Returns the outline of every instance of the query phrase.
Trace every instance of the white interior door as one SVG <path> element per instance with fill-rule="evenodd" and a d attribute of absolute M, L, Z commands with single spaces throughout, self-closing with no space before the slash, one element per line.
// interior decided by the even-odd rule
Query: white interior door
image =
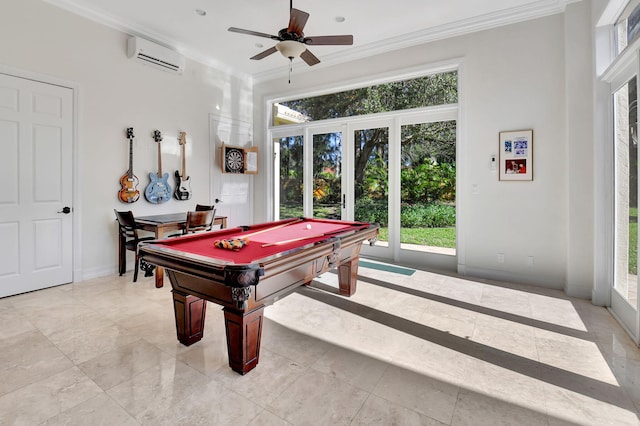
<path fill-rule="evenodd" d="M 73 94 L 71 89 L 7 75 L 0 73 L 0 182 L 0 263 L 0 297 L 17 294 L 70 282 L 72 281 L 72 158 Z"/>

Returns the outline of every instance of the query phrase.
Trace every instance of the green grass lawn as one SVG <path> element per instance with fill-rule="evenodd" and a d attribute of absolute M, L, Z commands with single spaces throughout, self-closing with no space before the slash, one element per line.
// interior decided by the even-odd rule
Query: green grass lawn
<path fill-rule="evenodd" d="M 424 245 L 447 248 L 456 248 L 456 231 L 455 227 L 446 227 L 444 228 L 405 228 L 401 229 L 401 242 L 408 244 Z M 280 218 L 297 217 L 302 216 L 302 212 L 299 206 L 293 207 L 282 206 L 280 212 Z M 324 208 L 324 207 L 315 206 L 314 211 L 314 217 L 329 217 L 336 214 L 335 207 Z M 388 241 L 388 228 L 380 228 L 379 241 Z"/>
<path fill-rule="evenodd" d="M 425 245 L 448 248 L 456 248 L 456 231 L 455 227 L 447 227 L 445 228 L 405 228 L 401 229 L 401 242 L 408 244 Z M 388 228 L 380 228 L 380 234 L 378 239 L 381 241 L 388 241 Z"/>

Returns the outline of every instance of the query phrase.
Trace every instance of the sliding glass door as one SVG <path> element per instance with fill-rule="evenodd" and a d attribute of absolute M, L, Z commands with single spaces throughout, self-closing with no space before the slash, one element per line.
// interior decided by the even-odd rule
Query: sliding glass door
<path fill-rule="evenodd" d="M 272 132 L 275 156 L 274 170 L 278 173 L 274 189 L 276 196 L 274 207 L 275 216 L 279 219 L 300 216 L 374 222 L 380 224 L 380 236 L 375 246 L 362 248 L 362 254 L 380 259 L 413 265 L 437 267 L 454 270 L 457 264 L 456 183 L 457 121 L 457 106 L 378 117 L 359 117 L 332 123 L 306 123 L 286 129 L 280 127 Z"/>
<path fill-rule="evenodd" d="M 400 131 L 400 219 L 401 223 L 400 236 L 401 248 L 405 250 L 455 255 L 456 251 L 456 144 L 456 120 L 448 121 L 422 122 L 402 125 Z"/>
<path fill-rule="evenodd" d="M 275 173 L 274 186 L 274 216 L 275 220 L 294 217 L 308 217 L 338 219 L 343 219 L 346 197 L 343 180 L 343 131 L 341 127 L 325 128 L 317 128 L 295 129 L 273 132 L 272 137 L 274 152 L 274 169 Z"/>

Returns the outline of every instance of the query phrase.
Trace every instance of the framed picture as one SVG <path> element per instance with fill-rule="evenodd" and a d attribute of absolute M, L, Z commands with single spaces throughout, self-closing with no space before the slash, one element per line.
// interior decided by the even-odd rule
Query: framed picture
<path fill-rule="evenodd" d="M 529 181 L 533 180 L 533 130 L 520 130 L 518 131 L 504 131 L 499 133 L 499 179 L 507 181 Z"/>

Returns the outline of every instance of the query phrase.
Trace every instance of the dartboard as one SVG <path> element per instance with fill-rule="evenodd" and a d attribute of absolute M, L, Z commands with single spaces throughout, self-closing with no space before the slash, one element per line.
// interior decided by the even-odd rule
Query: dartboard
<path fill-rule="evenodd" d="M 225 154 L 225 163 L 226 171 L 232 173 L 243 173 L 244 169 L 244 157 L 242 152 L 240 149 L 232 148 L 227 148 Z"/>

